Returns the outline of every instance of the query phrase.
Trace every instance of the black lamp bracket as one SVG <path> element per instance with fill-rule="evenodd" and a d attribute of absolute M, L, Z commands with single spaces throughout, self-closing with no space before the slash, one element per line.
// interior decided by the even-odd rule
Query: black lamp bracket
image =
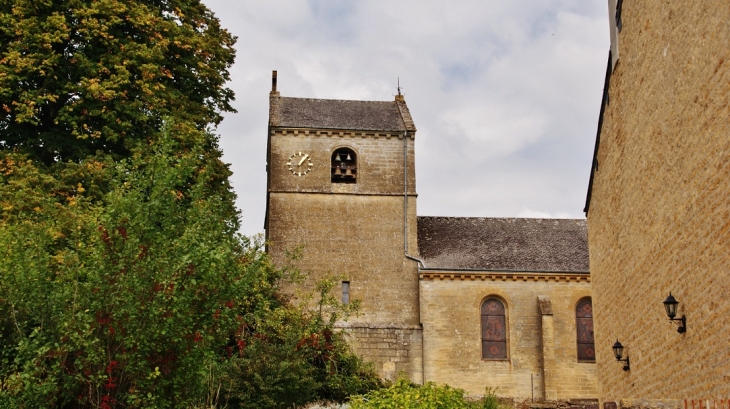
<path fill-rule="evenodd" d="M 624 363 L 624 365 L 622 369 L 625 371 L 629 371 L 630 369 L 630 361 L 628 355 L 627 357 L 622 359 L 618 358 L 617 357 L 617 362 L 622 363 Z"/>
<path fill-rule="evenodd" d="M 686 317 L 687 316 L 683 315 L 679 318 L 669 318 L 671 322 L 676 322 L 679 326 L 677 331 L 681 334 L 685 333 L 686 331 Z"/>
<path fill-rule="evenodd" d="M 625 371 L 629 371 L 630 370 L 630 366 L 629 357 L 627 356 L 626 358 L 617 360 L 620 362 L 624 362 L 623 370 Z"/>

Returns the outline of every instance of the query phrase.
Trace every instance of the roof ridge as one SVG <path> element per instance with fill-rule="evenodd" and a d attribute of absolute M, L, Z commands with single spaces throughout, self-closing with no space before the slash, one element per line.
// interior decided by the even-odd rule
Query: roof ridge
<path fill-rule="evenodd" d="M 321 101 L 353 103 L 383 103 L 394 104 L 397 102 L 388 100 L 384 101 L 380 100 L 363 100 L 341 99 L 318 98 L 300 97 L 285 97 L 283 96 L 279 98 L 286 99 L 292 99 L 312 101 Z"/>

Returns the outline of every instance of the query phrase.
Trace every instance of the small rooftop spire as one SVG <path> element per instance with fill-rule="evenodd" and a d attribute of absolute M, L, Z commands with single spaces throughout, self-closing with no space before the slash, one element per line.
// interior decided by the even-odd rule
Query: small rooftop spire
<path fill-rule="evenodd" d="M 404 97 L 401 92 L 401 89 L 399 81 L 399 77 L 398 76 L 397 88 L 397 92 L 398 92 L 395 98 L 397 102 L 398 101 L 404 101 Z"/>

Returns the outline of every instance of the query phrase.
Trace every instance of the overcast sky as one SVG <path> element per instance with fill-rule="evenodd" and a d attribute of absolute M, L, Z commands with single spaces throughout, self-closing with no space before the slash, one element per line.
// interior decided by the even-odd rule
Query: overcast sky
<path fill-rule="evenodd" d="M 238 197 L 237 204 L 242 213 L 242 233 L 253 234 L 263 230 L 266 187 L 265 156 L 271 70 L 278 70 L 278 90 L 286 97 L 367 100 L 393 100 L 398 78 L 416 126 L 416 167 L 419 216 L 539 217 L 582 218 L 609 46 L 607 0 L 500 0 L 414 1 L 384 0 L 339 1 L 203 0 L 228 30 L 238 37 L 236 63 L 231 71 L 230 87 L 236 92 L 236 114 L 228 114 L 218 129 L 225 161 L 231 164 L 233 185 Z"/>

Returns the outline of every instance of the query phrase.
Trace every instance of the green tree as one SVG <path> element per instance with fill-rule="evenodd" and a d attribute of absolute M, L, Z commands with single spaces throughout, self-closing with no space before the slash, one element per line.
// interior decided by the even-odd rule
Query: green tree
<path fill-rule="evenodd" d="M 167 117 L 175 116 L 173 134 L 178 138 L 198 138 L 186 142 L 185 147 L 214 142 L 211 134 L 203 131 L 221 121 L 221 113 L 232 110 L 233 91 L 223 86 L 229 78 L 228 70 L 233 62 L 235 38 L 222 28 L 212 12 L 197 0 L 0 0 L 0 147 L 20 149 L 47 164 L 69 160 L 78 161 L 99 151 L 127 156 L 136 141 L 144 140 L 157 132 Z"/>
<path fill-rule="evenodd" d="M 170 138 L 163 138 L 133 152 L 131 159 L 116 162 L 104 157 L 88 158 L 80 163 L 59 164 L 49 173 L 18 154 L 3 155 L 0 165 L 0 325 L 0 399 L 14 407 L 38 408 L 45 407 L 183 407 L 199 401 L 205 396 L 208 368 L 220 360 L 222 347 L 237 335 L 244 312 L 259 289 L 276 286 L 277 274 L 258 244 L 237 235 L 237 215 L 231 215 L 226 200 L 209 194 L 210 178 L 215 178 L 201 148 L 184 150 Z M 103 194 L 101 200 L 91 200 L 93 185 L 76 184 L 69 189 L 63 178 L 85 173 L 91 181 L 97 176 L 111 180 L 109 192 Z"/>
<path fill-rule="evenodd" d="M 343 400 L 352 393 L 364 393 L 381 385 L 376 374 L 353 354 L 334 327 L 334 322 L 352 312 L 355 304 L 343 306 L 331 294 L 333 280 L 321 282 L 318 294 L 319 308 L 309 310 L 306 301 L 294 306 L 279 289 L 280 281 L 299 274 L 291 265 L 276 269 L 263 251 L 263 242 L 237 235 L 238 220 L 227 196 L 210 187 L 220 174 L 203 147 L 185 148 L 166 131 L 135 148 L 129 158 L 117 162 L 106 155 L 41 167 L 25 155 L 5 152 L 0 153 L 0 407 L 35 408 L 169 408 L 201 406 L 217 399 L 239 407 L 275 408 L 318 399 Z"/>
<path fill-rule="evenodd" d="M 276 407 L 318 399 L 344 400 L 351 393 L 363 393 L 381 385 L 375 373 L 352 353 L 333 325 L 339 314 L 352 312 L 329 295 L 332 283 L 322 282 L 319 295 L 322 308 L 314 311 L 293 304 L 279 290 L 280 281 L 296 273 L 292 267 L 276 268 L 264 252 L 262 240 L 240 237 L 233 193 L 212 129 L 231 108 L 232 92 L 224 86 L 234 55 L 234 38 L 219 26 L 217 18 L 197 0 L 0 0 L 0 408 L 146 408 L 209 407 L 222 400 L 240 407 Z"/>

